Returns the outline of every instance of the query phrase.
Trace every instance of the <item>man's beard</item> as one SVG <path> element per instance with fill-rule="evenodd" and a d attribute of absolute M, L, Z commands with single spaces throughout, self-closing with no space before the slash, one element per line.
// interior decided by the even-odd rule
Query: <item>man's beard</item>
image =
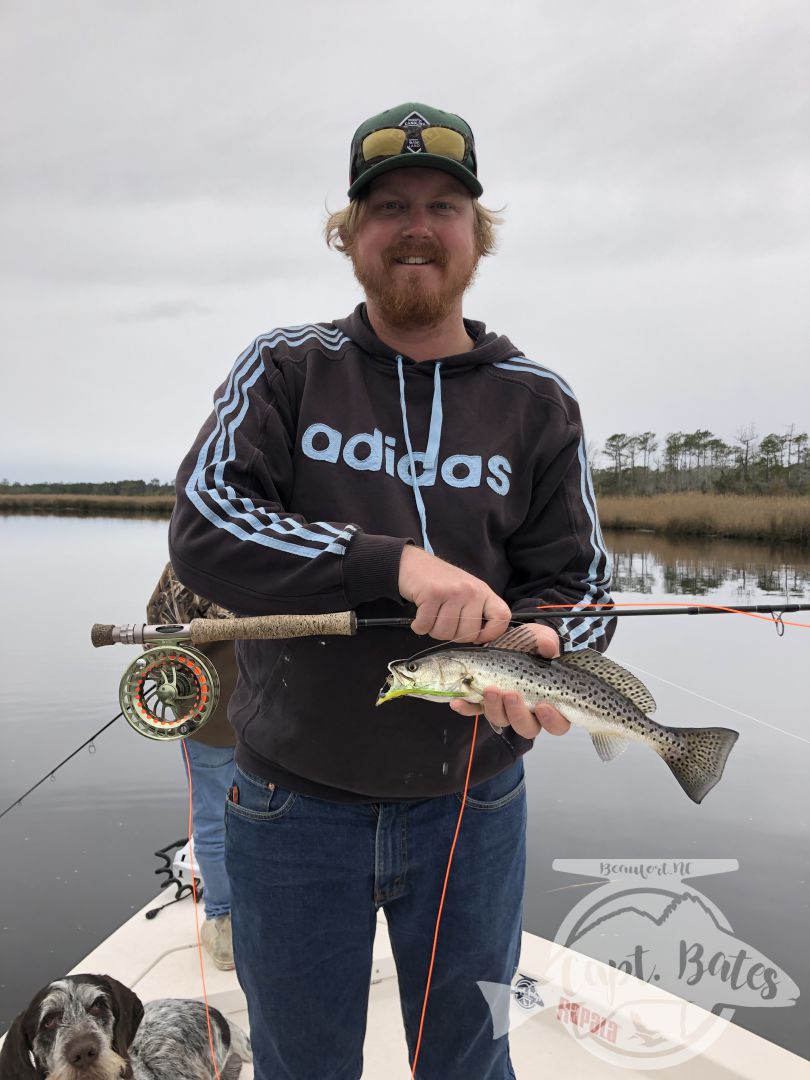
<path fill-rule="evenodd" d="M 397 329 L 437 326 L 448 315 L 474 279 L 479 260 L 477 254 L 467 265 L 448 270 L 448 256 L 437 245 L 412 243 L 391 246 L 382 253 L 383 269 L 377 270 L 363 264 L 355 252 L 350 253 L 355 274 L 369 299 L 373 301 L 388 324 Z M 421 278 L 424 272 L 418 269 L 407 271 L 395 270 L 396 260 L 408 257 L 424 257 L 432 259 L 441 272 L 441 282 L 435 287 L 428 286 Z"/>

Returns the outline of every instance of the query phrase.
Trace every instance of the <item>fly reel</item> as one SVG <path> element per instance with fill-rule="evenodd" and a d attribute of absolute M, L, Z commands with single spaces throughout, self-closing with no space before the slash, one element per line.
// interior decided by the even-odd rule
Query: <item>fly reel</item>
<path fill-rule="evenodd" d="M 122 711 L 128 723 L 141 735 L 159 741 L 178 740 L 194 734 L 203 726 L 213 713 L 219 698 L 220 684 L 216 669 L 204 655 L 191 647 L 163 641 L 136 659 L 125 672 L 120 685 L 119 698 Z"/>

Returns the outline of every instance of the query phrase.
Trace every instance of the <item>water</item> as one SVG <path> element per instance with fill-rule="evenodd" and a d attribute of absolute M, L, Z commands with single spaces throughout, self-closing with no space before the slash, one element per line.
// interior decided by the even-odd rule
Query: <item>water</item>
<path fill-rule="evenodd" d="M 734 859 L 739 870 L 692 881 L 717 906 L 741 941 L 764 954 L 804 990 L 810 987 L 806 778 L 810 757 L 806 680 L 808 631 L 789 628 L 779 639 L 771 622 L 737 616 L 624 619 L 610 654 L 638 671 L 656 697 L 660 722 L 734 727 L 742 733 L 721 783 L 699 808 L 687 799 L 663 764 L 643 747 L 632 747 L 618 760 L 604 766 L 581 730 L 557 740 L 544 735 L 526 759 L 530 802 L 529 860 L 525 910 L 527 929 L 551 938 L 594 879 L 552 870 L 554 859 Z M 180 748 L 140 738 L 120 720 L 97 739 L 94 753 L 84 750 L 0 822 L 0 1032 L 38 987 L 70 967 L 159 890 L 154 851 L 186 834 L 187 803 Z M 0 517 L 4 611 L 0 692 L 0 811 L 116 714 L 118 679 L 138 650 L 118 647 L 93 651 L 88 638 L 91 623 L 137 621 L 166 558 L 166 524 L 161 520 Z M 810 558 L 795 551 L 727 542 L 675 543 L 639 533 L 609 535 L 616 566 L 617 600 L 664 600 L 748 603 L 810 599 Z M 788 1008 L 738 1008 L 733 1020 L 803 1056 L 810 1056 L 810 1013 L 805 996 Z"/>

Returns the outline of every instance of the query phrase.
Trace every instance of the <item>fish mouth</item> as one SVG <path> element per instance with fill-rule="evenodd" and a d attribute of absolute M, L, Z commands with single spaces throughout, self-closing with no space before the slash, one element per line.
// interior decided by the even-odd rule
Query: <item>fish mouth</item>
<path fill-rule="evenodd" d="M 405 687 L 387 688 L 389 684 L 385 684 L 381 689 L 375 705 L 380 705 L 400 697 L 425 695 L 434 698 L 445 698 L 449 700 L 457 699 L 460 695 L 454 691 L 442 691 L 429 687 L 419 687 L 414 684 Z"/>
<path fill-rule="evenodd" d="M 378 693 L 378 697 L 375 703 L 375 707 L 402 696 L 410 696 L 413 692 L 411 687 L 390 688 L 386 683 Z"/>
<path fill-rule="evenodd" d="M 394 667 L 396 662 L 392 662 L 389 666 L 389 676 L 379 691 L 375 706 L 381 705 L 394 699 L 407 696 L 428 695 L 445 698 L 449 700 L 459 696 L 455 691 L 441 691 L 427 686 L 423 687 L 418 685 L 415 678 L 407 673 Z"/>
<path fill-rule="evenodd" d="M 412 692 L 412 687 L 414 683 L 414 679 L 405 674 L 395 671 L 394 664 L 397 662 L 391 662 L 388 666 L 389 674 L 385 682 L 378 692 L 378 696 L 374 706 L 378 706 L 397 697 L 405 695 Z M 402 686 L 403 681 L 408 685 Z"/>

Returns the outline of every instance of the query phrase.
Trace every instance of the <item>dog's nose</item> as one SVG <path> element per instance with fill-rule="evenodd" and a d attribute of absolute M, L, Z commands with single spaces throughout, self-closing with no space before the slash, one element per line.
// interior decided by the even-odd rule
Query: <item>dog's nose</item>
<path fill-rule="evenodd" d="M 82 1070 L 94 1064 L 99 1054 L 99 1042 L 94 1036 L 85 1036 L 74 1040 L 66 1047 L 66 1056 L 69 1063 L 75 1069 Z"/>

